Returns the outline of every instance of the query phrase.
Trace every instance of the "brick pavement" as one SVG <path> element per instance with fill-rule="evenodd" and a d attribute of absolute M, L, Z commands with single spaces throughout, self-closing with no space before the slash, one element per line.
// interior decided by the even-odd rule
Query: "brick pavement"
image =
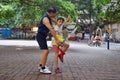
<path fill-rule="evenodd" d="M 60 63 L 60 68 L 62 69 L 62 73 L 58 74 L 55 74 L 54 72 L 53 63 L 53 59 L 54 55 L 52 50 L 50 47 L 50 54 L 48 58 L 48 63 L 50 70 L 52 70 L 53 73 L 49 75 L 40 74 L 37 68 L 39 60 L 40 52 L 38 47 L 30 47 L 8 46 L 0 46 L 0 80 L 120 80 L 120 50 L 109 50 L 109 51 L 103 48 L 95 47 L 90 47 L 84 44 L 80 43 L 76 44 L 78 45 L 71 45 L 71 46 L 68 52 L 65 57 L 64 64 Z"/>

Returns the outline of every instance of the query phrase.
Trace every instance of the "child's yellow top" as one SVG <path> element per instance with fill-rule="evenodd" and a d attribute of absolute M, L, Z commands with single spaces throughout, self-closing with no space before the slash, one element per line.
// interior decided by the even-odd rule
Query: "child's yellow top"
<path fill-rule="evenodd" d="M 61 35 L 57 34 L 56 36 L 60 43 L 63 43 L 64 41 L 64 40 Z M 57 45 L 58 47 L 58 45 L 53 37 L 52 38 L 52 45 Z"/>
<path fill-rule="evenodd" d="M 54 29 L 56 32 L 56 36 L 61 44 L 62 42 L 63 44 L 64 40 L 62 36 L 63 34 L 62 31 L 62 27 L 64 26 L 59 27 L 56 25 L 55 24 Z M 58 45 L 53 37 L 52 38 L 52 45 Z"/>
<path fill-rule="evenodd" d="M 61 41 L 61 43 L 64 42 L 64 40 L 61 35 L 57 34 L 56 36 L 60 43 Z"/>

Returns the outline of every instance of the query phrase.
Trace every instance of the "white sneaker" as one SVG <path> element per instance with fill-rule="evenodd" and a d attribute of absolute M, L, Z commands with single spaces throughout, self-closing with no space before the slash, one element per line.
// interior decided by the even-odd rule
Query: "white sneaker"
<path fill-rule="evenodd" d="M 38 65 L 38 68 L 39 70 L 42 69 L 41 66 Z M 44 67 L 47 69 L 49 69 L 49 67 L 47 66 Z"/>
<path fill-rule="evenodd" d="M 51 71 L 48 69 L 41 69 L 40 72 L 44 74 L 51 74 Z"/>

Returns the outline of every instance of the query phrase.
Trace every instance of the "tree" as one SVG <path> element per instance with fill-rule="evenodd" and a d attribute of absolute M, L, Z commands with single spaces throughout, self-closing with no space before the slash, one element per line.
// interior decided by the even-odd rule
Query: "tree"
<path fill-rule="evenodd" d="M 73 20 L 76 19 L 77 15 L 77 11 L 75 9 L 75 5 L 72 3 L 68 1 L 60 0 L 2 0 L 1 3 L 1 5 L 6 6 L 10 5 L 8 6 L 12 7 L 12 12 L 15 14 L 11 14 L 13 15 L 12 18 L 10 17 L 12 15 L 7 15 L 9 16 L 3 21 L 2 22 L 4 26 L 7 19 L 8 17 L 9 19 L 10 22 L 11 20 L 14 24 L 13 28 L 14 27 L 28 27 L 34 24 L 35 23 L 37 24 L 39 21 L 41 17 L 44 13 L 46 13 L 47 8 L 50 6 L 56 6 L 58 8 L 59 12 L 58 16 L 65 16 L 65 17 L 69 15 L 69 14 L 71 15 Z M 7 16 L 6 15 L 8 14 L 1 14 L 1 16 L 3 16 L 5 18 L 3 15 Z M 9 10 L 6 11 L 9 12 Z"/>
<path fill-rule="evenodd" d="M 111 2 L 111 4 L 108 8 L 106 12 L 108 21 L 111 22 L 109 21 L 113 22 L 111 21 L 120 22 L 120 0 L 116 1 L 118 2 Z"/>
<path fill-rule="evenodd" d="M 94 4 L 94 7 L 98 9 L 100 11 L 97 11 L 97 15 L 98 19 L 107 20 L 107 22 L 112 22 L 113 21 L 120 22 L 120 0 L 115 0 L 118 2 L 114 3 L 116 2 L 112 2 L 112 0 L 93 0 Z"/>
<path fill-rule="evenodd" d="M 11 24 L 12 26 L 12 23 L 13 25 L 12 20 L 14 16 L 15 14 L 16 16 L 16 14 L 12 6 L 8 5 L 4 5 L 0 4 L 0 18 L 1 16 L 0 21 L 0 25 L 3 26 L 3 24 L 6 28 L 9 24 L 10 22 Z M 10 21 L 10 20 L 11 20 L 11 21 Z"/>

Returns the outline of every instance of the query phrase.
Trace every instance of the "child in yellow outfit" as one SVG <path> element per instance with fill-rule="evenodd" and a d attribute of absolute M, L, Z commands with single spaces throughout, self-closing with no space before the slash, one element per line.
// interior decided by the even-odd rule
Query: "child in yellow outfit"
<path fill-rule="evenodd" d="M 61 72 L 59 68 L 58 61 L 58 57 L 61 61 L 62 62 L 63 62 L 63 58 L 65 54 L 65 53 L 69 47 L 69 44 L 65 42 L 65 40 L 63 38 L 63 32 L 62 34 L 63 30 L 62 31 L 63 27 L 63 24 L 69 20 L 70 18 L 70 16 L 67 16 L 69 17 L 65 20 L 64 18 L 60 17 L 57 19 L 57 25 L 54 26 L 54 30 L 55 30 L 57 35 L 56 36 L 61 43 L 62 44 L 57 44 L 54 38 L 52 38 L 52 43 L 55 55 L 54 59 L 54 63 L 55 71 L 56 73 L 60 73 Z M 63 49 L 61 49 L 62 46 Z M 60 54 L 59 55 L 59 53 L 60 53 Z"/>

